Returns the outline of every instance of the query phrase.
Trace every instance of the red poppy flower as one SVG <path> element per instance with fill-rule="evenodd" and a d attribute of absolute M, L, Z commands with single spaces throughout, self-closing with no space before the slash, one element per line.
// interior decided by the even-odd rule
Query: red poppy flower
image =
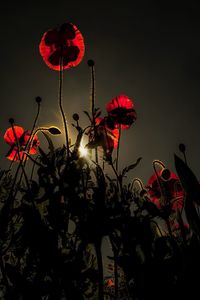
<path fill-rule="evenodd" d="M 96 131 L 96 138 L 95 138 L 93 130 L 89 132 L 90 140 L 89 145 L 88 143 L 87 147 L 92 148 L 99 146 L 103 148 L 105 159 L 109 160 L 111 157 L 114 148 L 117 148 L 118 145 L 119 133 L 118 129 L 114 128 L 115 129 L 110 129 L 107 124 L 107 118 L 103 118 L 99 117 L 95 119 Z"/>
<path fill-rule="evenodd" d="M 137 117 L 136 114 L 133 101 L 125 95 L 119 95 L 111 100 L 106 106 L 106 109 L 109 115 L 113 120 L 115 124 L 116 129 L 117 128 L 121 127 L 123 129 L 128 129 L 135 121 Z"/>
<path fill-rule="evenodd" d="M 181 186 L 179 179 L 175 173 L 171 172 L 167 169 L 163 169 L 163 170 L 158 171 L 158 174 L 160 182 L 159 184 L 156 174 L 154 174 L 149 178 L 147 187 L 149 196 L 151 201 L 159 208 L 163 208 L 166 205 L 171 203 L 172 207 L 173 210 L 180 209 L 183 207 L 183 202 L 184 192 Z M 161 203 L 161 197 L 163 196 L 161 192 L 160 183 L 161 183 L 167 203 Z"/>
<path fill-rule="evenodd" d="M 62 58 L 63 69 L 65 69 L 77 66 L 81 61 L 84 55 L 85 49 L 83 37 L 81 33 L 76 26 L 71 23 L 65 23 L 57 28 L 51 29 L 44 33 L 39 46 L 39 50 L 42 57 L 44 61 L 51 69 L 59 71 L 60 69 L 60 62 Z"/>
<path fill-rule="evenodd" d="M 35 135 L 32 141 L 29 149 L 26 149 L 27 143 L 29 142 L 30 136 L 30 131 L 24 131 L 23 127 L 15 126 L 14 127 L 15 135 L 12 127 L 8 128 L 5 133 L 4 135 L 4 139 L 11 147 L 11 148 L 7 154 L 6 157 L 10 160 L 18 161 L 22 159 L 22 158 L 27 159 L 28 159 L 27 155 L 24 155 L 24 150 L 26 150 L 31 154 L 36 154 L 39 143 L 38 137 Z M 19 154 L 18 151 L 18 146 L 16 145 L 19 145 Z"/>
<path fill-rule="evenodd" d="M 99 118 L 96 118 L 95 122 L 97 126 L 97 134 L 101 136 L 102 136 L 102 144 L 105 144 L 104 147 L 110 149 L 117 148 L 118 145 L 119 133 L 118 129 L 114 128 L 114 129 L 109 128 L 107 123 L 107 119 L 105 118 L 97 117 Z"/>

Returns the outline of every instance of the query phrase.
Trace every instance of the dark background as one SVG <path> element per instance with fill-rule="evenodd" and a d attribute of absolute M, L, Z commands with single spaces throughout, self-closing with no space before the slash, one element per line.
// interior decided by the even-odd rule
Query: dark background
<path fill-rule="evenodd" d="M 87 64 L 87 59 L 94 59 L 96 70 L 96 106 L 101 108 L 104 116 L 106 103 L 119 94 L 124 93 L 134 100 L 138 116 L 137 121 L 129 130 L 123 131 L 122 136 L 120 155 L 121 167 L 133 162 L 142 155 L 143 159 L 138 167 L 130 173 L 131 178 L 139 177 L 146 183 L 147 178 L 153 173 L 152 160 L 161 159 L 170 169 L 174 170 L 174 153 L 181 155 L 178 149 L 179 142 L 186 143 L 188 163 L 200 180 L 200 163 L 199 159 L 200 149 L 199 135 L 200 93 L 200 13 L 197 2 L 191 1 L 185 2 L 153 1 L 125 1 L 27 1 L 5 2 L 1 3 L 0 22 L 0 39 L 1 43 L 0 54 L 1 61 L 0 78 L 1 87 L 0 94 L 1 111 L 0 122 L 0 153 L 1 159 L 0 168 L 8 168 L 9 162 L 4 157 L 9 148 L 3 139 L 4 131 L 9 127 L 8 118 L 13 117 L 18 125 L 27 129 L 31 128 L 37 109 L 34 100 L 36 96 L 41 96 L 43 100 L 38 126 L 54 125 L 62 127 L 62 123 L 58 107 L 58 72 L 49 69 L 44 63 L 38 51 L 39 42 L 44 32 L 65 22 L 73 22 L 84 35 L 86 50 L 83 61 L 75 68 L 64 71 L 64 106 L 69 125 L 72 123 L 72 115 L 75 111 L 80 114 L 82 126 L 88 122 L 83 110 L 89 110 L 89 99 L 90 73 Z M 54 138 L 56 145 L 63 145 L 64 137 Z M 70 125 L 69 130 L 72 141 L 75 137 L 75 130 Z"/>

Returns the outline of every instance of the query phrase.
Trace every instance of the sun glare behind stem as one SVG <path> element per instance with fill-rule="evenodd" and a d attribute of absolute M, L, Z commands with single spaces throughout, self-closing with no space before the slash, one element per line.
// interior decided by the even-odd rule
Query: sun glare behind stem
<path fill-rule="evenodd" d="M 79 148 L 80 156 L 83 157 L 87 157 L 88 155 L 88 149 L 86 148 L 82 145 L 81 144 Z"/>

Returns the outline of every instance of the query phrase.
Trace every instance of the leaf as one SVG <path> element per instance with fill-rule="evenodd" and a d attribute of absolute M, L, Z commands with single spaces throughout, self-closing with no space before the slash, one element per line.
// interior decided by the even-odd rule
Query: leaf
<path fill-rule="evenodd" d="M 139 157 L 135 163 L 130 165 L 129 166 L 124 168 L 122 171 L 122 172 L 121 176 L 124 177 L 126 173 L 133 169 L 138 165 L 142 158 L 143 157 Z"/>
<path fill-rule="evenodd" d="M 200 220 L 195 207 L 192 200 L 192 196 L 191 198 L 189 192 L 186 196 L 185 201 L 185 212 L 187 220 L 192 230 L 199 240 L 200 242 Z"/>
<path fill-rule="evenodd" d="M 43 148 L 38 147 L 39 152 L 41 157 L 41 162 L 46 165 L 49 165 L 50 161 L 47 155 L 42 149 Z M 37 164 L 39 163 L 34 162 Z"/>
<path fill-rule="evenodd" d="M 92 119 L 88 112 L 87 111 L 83 111 L 87 116 L 89 119 L 92 124 Z"/>
<path fill-rule="evenodd" d="M 97 111 L 95 114 L 95 118 L 97 118 L 101 115 L 101 111 Z"/>
<path fill-rule="evenodd" d="M 39 163 L 36 159 L 32 158 L 32 157 L 28 152 L 24 151 L 24 153 L 25 153 L 28 158 L 29 156 L 29 158 L 32 162 L 40 167 L 43 167 L 43 165 Z M 40 147 L 40 149 L 38 148 L 40 151 L 41 149 Z M 43 151 L 43 153 L 44 153 L 44 152 Z"/>
<path fill-rule="evenodd" d="M 200 220 L 195 207 L 194 202 L 194 201 L 199 203 L 200 201 L 199 189 L 199 185 L 198 181 L 196 177 L 189 167 L 187 166 L 185 162 L 176 155 L 174 155 L 175 161 L 175 166 L 182 185 L 186 193 L 185 202 L 185 211 L 186 217 L 191 228 L 198 238 L 200 241 Z"/>
<path fill-rule="evenodd" d="M 42 131 L 43 134 L 47 140 L 47 141 L 49 145 L 49 149 L 51 153 L 52 155 L 54 151 L 54 146 L 52 141 L 48 134 L 46 132 Z"/>
<path fill-rule="evenodd" d="M 181 159 L 175 154 L 174 157 L 175 161 L 175 165 L 178 176 L 184 189 L 186 193 L 189 193 L 192 200 L 199 204 L 200 204 L 200 186 L 198 181 L 196 177 L 192 171 L 185 162 Z"/>
<path fill-rule="evenodd" d="M 156 205 L 154 203 L 147 201 L 146 200 L 143 204 L 143 209 L 146 209 L 151 216 L 153 217 L 160 216 L 160 212 Z"/>

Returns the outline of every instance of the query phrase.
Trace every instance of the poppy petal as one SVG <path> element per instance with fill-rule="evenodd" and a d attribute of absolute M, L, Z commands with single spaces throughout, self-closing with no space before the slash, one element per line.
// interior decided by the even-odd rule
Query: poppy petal
<path fill-rule="evenodd" d="M 136 120 L 137 116 L 134 108 L 134 104 L 133 102 L 128 96 L 124 95 L 119 95 L 111 100 L 106 106 L 106 109 L 108 113 L 110 118 L 114 121 L 116 129 L 117 128 L 128 129 L 134 122 Z"/>
<path fill-rule="evenodd" d="M 62 55 L 63 61 L 63 69 L 65 69 L 77 66 L 83 58 L 85 50 L 84 40 L 82 35 L 76 26 L 71 23 L 65 23 L 58 29 L 52 29 L 44 33 L 44 34 L 39 45 L 39 50 L 42 57 L 44 61 L 51 69 L 59 71 L 60 69 L 60 59 Z"/>
<path fill-rule="evenodd" d="M 21 139 L 20 138 L 23 134 L 24 133 L 24 129 L 23 128 L 18 126 L 14 126 L 14 129 L 15 133 L 14 135 L 13 129 L 12 127 L 8 128 L 5 133 L 4 135 L 4 139 L 8 144 L 12 146 L 12 145 L 17 143 L 15 136 L 16 134 L 17 139 Z"/>

